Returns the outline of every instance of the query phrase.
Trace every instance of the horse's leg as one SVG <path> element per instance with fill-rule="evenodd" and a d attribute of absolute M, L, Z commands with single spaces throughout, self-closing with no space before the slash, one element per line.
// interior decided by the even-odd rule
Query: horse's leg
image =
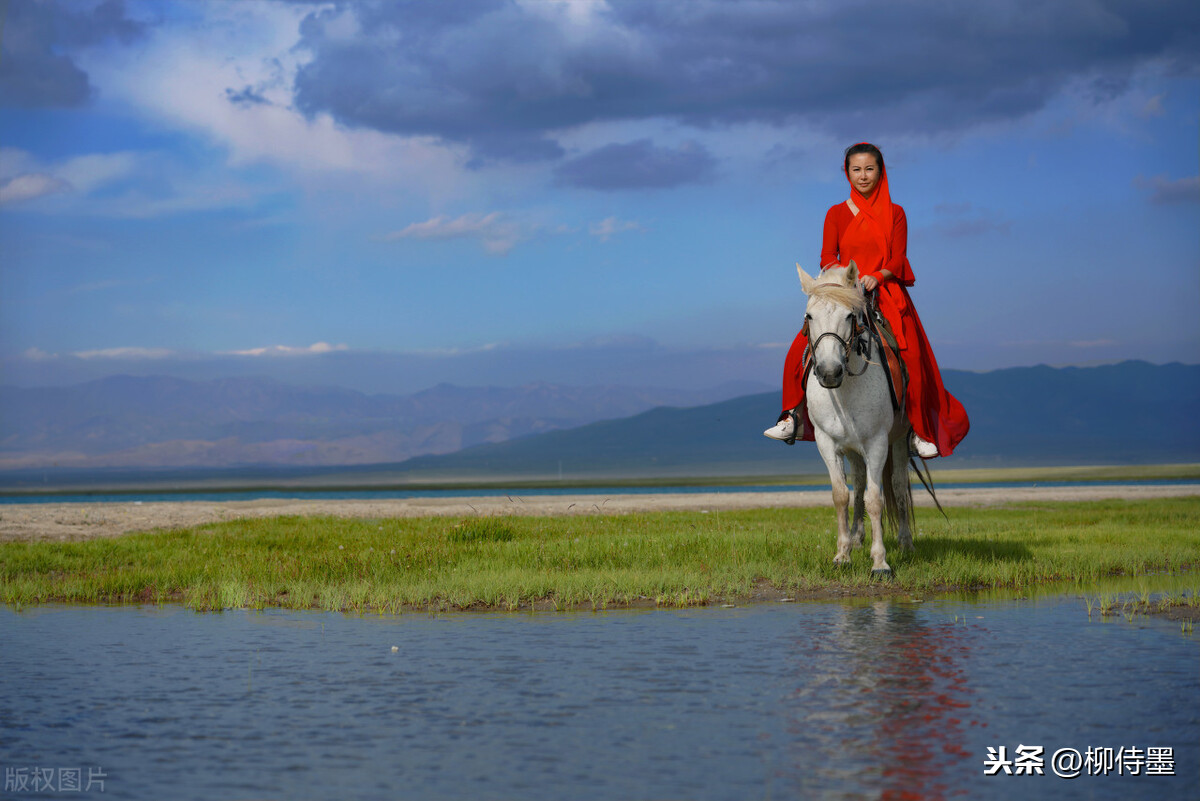
<path fill-rule="evenodd" d="M 892 490 L 896 505 L 895 514 L 899 531 L 899 546 L 902 551 L 910 551 L 914 550 L 910 521 L 911 514 L 909 505 L 911 500 L 911 490 L 908 473 L 909 443 L 907 434 L 891 442 L 892 473 Z"/>
<path fill-rule="evenodd" d="M 848 452 L 847 457 L 851 470 L 851 480 L 854 486 L 853 501 L 853 516 L 850 535 L 851 539 L 851 548 L 858 548 L 863 546 L 865 538 L 864 513 L 865 509 L 864 502 L 866 465 L 861 455 L 854 452 Z"/>
<path fill-rule="evenodd" d="M 873 562 L 873 576 L 891 576 L 892 571 L 886 560 L 886 553 L 883 538 L 882 516 L 884 504 L 883 494 L 881 488 L 883 468 L 887 457 L 889 444 L 884 434 L 867 443 L 867 451 L 865 455 L 867 476 L 864 502 L 867 514 L 870 520 L 872 531 L 872 543 L 871 554 Z"/>
<path fill-rule="evenodd" d="M 818 432 L 816 438 L 819 451 L 826 465 L 832 485 L 832 496 L 838 525 L 837 549 L 834 560 L 835 565 L 849 564 L 850 560 L 851 540 L 849 532 L 847 508 L 849 500 L 849 491 L 847 486 L 842 455 L 831 438 Z"/>

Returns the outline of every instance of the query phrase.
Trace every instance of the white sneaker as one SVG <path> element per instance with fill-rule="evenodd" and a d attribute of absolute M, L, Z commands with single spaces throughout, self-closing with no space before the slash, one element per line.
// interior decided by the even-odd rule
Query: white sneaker
<path fill-rule="evenodd" d="M 925 440 L 919 436 L 914 432 L 912 435 L 912 445 L 918 455 L 923 459 L 931 459 L 939 456 L 939 452 L 936 445 Z"/>
<path fill-rule="evenodd" d="M 782 441 L 794 440 L 795 432 L 795 426 L 791 415 L 790 414 L 774 426 L 768 429 L 763 432 L 764 436 L 774 439 Z"/>

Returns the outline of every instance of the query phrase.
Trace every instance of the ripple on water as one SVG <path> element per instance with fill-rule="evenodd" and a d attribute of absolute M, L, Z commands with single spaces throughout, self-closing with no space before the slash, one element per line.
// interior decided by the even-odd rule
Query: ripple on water
<path fill-rule="evenodd" d="M 50 607 L 0 612 L 0 765 L 100 768 L 106 773 L 106 797 L 470 798 L 726 798 L 908 794 L 926 797 L 1008 798 L 1018 791 L 1068 798 L 1184 798 L 1200 781 L 1200 714 L 1185 699 L 1198 697 L 1200 645 L 1173 625 L 1088 621 L 1082 600 L 1063 597 L 1021 601 L 763 605 L 719 610 L 360 617 L 304 612 L 198 614 L 176 608 Z M 983 777 L 987 746 L 1061 748 L 1174 746 L 1177 777 Z"/>

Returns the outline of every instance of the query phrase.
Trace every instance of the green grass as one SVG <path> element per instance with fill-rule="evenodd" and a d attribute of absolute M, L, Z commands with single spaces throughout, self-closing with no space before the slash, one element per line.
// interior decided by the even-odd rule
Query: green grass
<path fill-rule="evenodd" d="M 519 608 L 536 602 L 541 608 L 593 608 L 642 603 L 682 606 L 748 597 L 765 583 L 788 593 L 851 595 L 984 588 L 1029 588 L 1055 581 L 1094 582 L 1110 576 L 1177 572 L 1200 564 L 1200 498 L 1130 502 L 1038 503 L 986 509 L 952 508 L 949 521 L 920 509 L 915 553 L 902 554 L 890 536 L 887 543 L 896 578 L 886 584 L 871 581 L 870 554 L 858 549 L 849 568 L 834 567 L 834 523 L 831 509 L 754 510 L 706 514 L 689 512 L 605 516 L 441 518 L 367 520 L 293 517 L 235 521 L 176 531 L 149 532 L 78 543 L 0 543 L 0 601 L 16 606 L 50 602 L 182 603 L 200 610 L 271 607 L 392 612 L 415 608 Z"/>
<path fill-rule="evenodd" d="M 1129 581 L 1124 588 L 1108 586 L 1094 588 L 1082 595 L 1086 608 L 1088 617 L 1097 616 L 1101 618 L 1122 617 L 1131 622 L 1140 616 L 1157 614 L 1190 623 L 1200 616 L 1200 582 L 1193 576 L 1175 576 L 1173 580 L 1148 582 L 1147 577 L 1139 577 L 1134 588 Z M 1186 625 L 1184 631 L 1189 632 L 1192 626 Z"/>

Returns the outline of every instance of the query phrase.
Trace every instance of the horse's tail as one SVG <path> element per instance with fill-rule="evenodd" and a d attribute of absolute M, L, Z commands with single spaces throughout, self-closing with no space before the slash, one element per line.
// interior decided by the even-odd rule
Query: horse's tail
<path fill-rule="evenodd" d="M 894 448 L 889 447 L 888 457 L 885 463 L 881 481 L 885 504 L 884 513 L 885 527 L 893 532 L 899 529 L 900 514 L 906 515 L 910 530 L 915 530 L 915 519 L 912 496 L 911 485 L 908 479 L 908 462 L 902 460 L 898 466 L 904 477 L 904 493 L 903 504 L 896 494 L 893 479 L 897 468 L 893 456 L 895 452 Z"/>

